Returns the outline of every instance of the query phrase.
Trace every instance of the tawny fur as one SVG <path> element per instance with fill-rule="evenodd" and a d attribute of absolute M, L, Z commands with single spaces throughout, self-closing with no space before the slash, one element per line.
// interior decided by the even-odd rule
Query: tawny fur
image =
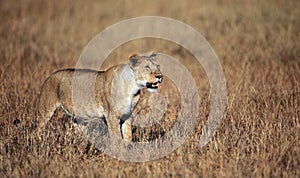
<path fill-rule="evenodd" d="M 110 131 L 127 140 L 132 140 L 132 131 L 131 127 L 132 122 L 130 116 L 139 99 L 140 91 L 143 88 L 147 88 L 151 92 L 156 92 L 160 83 L 162 82 L 162 75 L 160 71 L 159 64 L 155 59 L 157 54 L 153 53 L 150 55 L 144 56 L 136 54 L 130 56 L 128 63 L 112 67 L 105 71 L 100 71 L 85 69 L 69 69 L 59 70 L 46 79 L 41 90 L 38 105 L 37 117 L 40 129 L 41 127 L 42 129 L 46 122 L 50 120 L 53 114 L 58 108 L 62 108 L 67 115 L 75 118 L 79 118 L 85 121 L 89 121 L 95 119 L 105 119 L 109 127 Z M 95 93 L 89 93 L 89 87 L 95 87 Z M 79 82 L 74 89 L 74 82 Z M 77 77 L 74 80 L 74 75 Z"/>

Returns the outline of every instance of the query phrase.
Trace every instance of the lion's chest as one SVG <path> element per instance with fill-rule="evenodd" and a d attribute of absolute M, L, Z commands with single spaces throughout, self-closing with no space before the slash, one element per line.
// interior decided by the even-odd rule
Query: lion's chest
<path fill-rule="evenodd" d="M 131 113 L 132 109 L 132 103 L 133 99 L 131 97 L 127 97 L 125 98 L 120 99 L 116 99 L 112 100 L 115 102 L 113 102 L 114 110 L 118 112 L 120 114 L 127 114 Z"/>

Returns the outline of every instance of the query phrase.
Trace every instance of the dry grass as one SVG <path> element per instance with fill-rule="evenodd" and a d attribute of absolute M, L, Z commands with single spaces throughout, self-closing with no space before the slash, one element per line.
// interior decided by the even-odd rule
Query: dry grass
<path fill-rule="evenodd" d="M 95 177 L 107 175 L 114 177 L 191 177 L 300 177 L 300 144 L 299 140 L 300 122 L 300 20 L 300 1 L 234 1 L 178 1 L 118 1 L 37 1 L 12 1 L 0 1 L 0 94 L 0 134 L 0 177 L 42 176 Z M 70 124 L 60 114 L 44 135 L 48 140 L 41 140 L 35 129 L 31 128 L 34 118 L 35 102 L 43 80 L 54 71 L 61 68 L 74 67 L 81 52 L 91 38 L 106 27 L 121 20 L 142 15 L 157 15 L 175 18 L 191 25 L 206 37 L 217 53 L 223 66 L 228 88 L 228 103 L 226 112 L 219 130 L 212 141 L 204 148 L 197 147 L 197 141 L 201 134 L 201 128 L 205 121 L 200 122 L 191 138 L 171 154 L 158 160 L 142 163 L 129 163 L 110 158 L 94 148 L 85 138 L 75 135 Z M 181 59 L 197 80 L 197 84 L 202 100 L 200 117 L 206 118 L 210 108 L 209 99 L 209 89 L 206 76 L 202 69 L 194 68 L 195 59 L 186 51 L 178 46 L 166 41 L 149 39 L 133 41 L 122 46 L 111 54 L 110 59 L 126 59 L 127 55 L 133 51 L 144 52 L 154 49 Z M 122 62 L 117 60 L 111 60 L 106 65 Z"/>

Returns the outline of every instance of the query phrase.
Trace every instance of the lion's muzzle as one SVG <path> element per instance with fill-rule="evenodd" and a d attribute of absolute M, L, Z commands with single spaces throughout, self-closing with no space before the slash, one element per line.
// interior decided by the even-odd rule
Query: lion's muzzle
<path fill-rule="evenodd" d="M 146 85 L 147 88 L 150 89 L 158 89 L 158 82 L 154 82 L 154 83 L 147 82 Z"/>
<path fill-rule="evenodd" d="M 161 75 L 155 75 L 155 79 L 156 78 L 155 82 L 148 82 L 146 83 L 146 87 L 149 89 L 158 89 L 158 86 L 161 82 L 162 84 L 163 79 L 163 76 Z"/>

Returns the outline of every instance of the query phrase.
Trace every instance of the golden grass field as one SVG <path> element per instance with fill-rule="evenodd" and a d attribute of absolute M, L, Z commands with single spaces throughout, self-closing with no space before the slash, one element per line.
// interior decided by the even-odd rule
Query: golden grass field
<path fill-rule="evenodd" d="M 95 1 L 91 0 L 83 1 L 72 0 L 62 1 L 54 0 L 50 1 L 28 0 L 21 1 L 13 0 L 8 1 L 1 0 L 0 5 L 0 116 L 0 177 L 123 177 L 300 177 L 300 42 L 300 2 L 296 0 L 287 1 L 279 0 L 258 1 L 254 0 L 240 1 L 235 0 L 191 1 Z M 70 122 L 59 112 L 46 131 L 40 135 L 33 126 L 37 99 L 43 82 L 50 74 L 59 69 L 74 67 L 83 49 L 92 38 L 107 27 L 125 19 L 145 15 L 154 15 L 174 18 L 192 26 L 204 36 L 214 49 L 221 62 L 227 82 L 227 108 L 219 129 L 211 142 L 202 148 L 198 147 L 198 140 L 201 135 L 201 128 L 205 124 L 210 108 L 210 90 L 208 81 L 203 69 L 195 64 L 195 58 L 183 48 L 168 41 L 156 39 L 140 39 L 125 44 L 116 49 L 108 58 L 103 68 L 125 61 L 130 53 L 135 52 L 143 53 L 154 49 L 175 57 L 186 66 L 196 80 L 201 101 L 198 125 L 189 139 L 171 154 L 157 160 L 139 163 L 133 163 L 122 161 L 109 157 L 93 147 L 84 136 L 75 133 Z M 169 98 L 177 97 L 174 92 L 164 88 Z M 137 133 L 135 137 L 146 137 L 151 131 Z M 168 110 L 167 115 L 177 115 Z M 149 129 L 160 130 L 153 127 Z"/>

